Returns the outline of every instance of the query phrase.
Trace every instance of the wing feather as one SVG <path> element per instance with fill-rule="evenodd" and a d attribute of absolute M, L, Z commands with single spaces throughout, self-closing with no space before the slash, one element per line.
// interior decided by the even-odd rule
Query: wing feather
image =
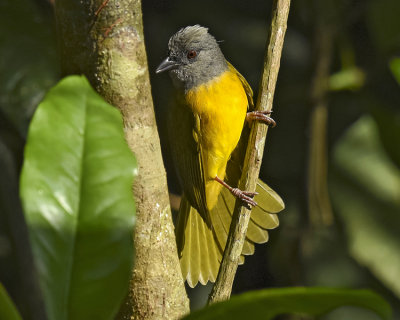
<path fill-rule="evenodd" d="M 171 151 L 180 182 L 186 196 L 191 205 L 197 210 L 211 229 L 211 221 L 207 207 L 206 201 L 205 184 L 201 147 L 198 140 L 199 130 L 199 122 L 196 117 L 185 104 L 183 98 L 177 96 L 173 105 L 170 115 L 175 118 L 168 120 Z"/>

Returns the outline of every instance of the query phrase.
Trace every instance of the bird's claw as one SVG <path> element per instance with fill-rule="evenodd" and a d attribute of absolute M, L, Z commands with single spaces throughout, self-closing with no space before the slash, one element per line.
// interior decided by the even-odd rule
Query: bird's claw
<path fill-rule="evenodd" d="M 258 205 L 257 204 L 253 199 L 258 193 L 257 192 L 253 192 L 243 191 L 237 188 L 233 188 L 231 191 L 233 195 L 241 200 L 245 203 L 246 207 L 251 208 L 252 205 L 254 207 Z"/>
<path fill-rule="evenodd" d="M 251 111 L 253 112 L 248 112 L 246 116 L 246 120 L 250 122 L 255 120 L 264 122 L 266 124 L 269 126 L 273 127 L 272 128 L 276 126 L 276 122 L 269 116 L 272 112 L 273 111 Z"/>

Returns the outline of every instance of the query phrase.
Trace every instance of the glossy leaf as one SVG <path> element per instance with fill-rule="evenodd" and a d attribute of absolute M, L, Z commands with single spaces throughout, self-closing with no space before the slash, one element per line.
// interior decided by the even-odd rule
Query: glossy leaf
<path fill-rule="evenodd" d="M 3 285 L 0 282 L 0 320 L 22 320 L 22 318 L 19 313 L 13 302 L 6 291 Z"/>
<path fill-rule="evenodd" d="M 204 320 L 223 319 L 235 320 L 252 319 L 261 319 L 265 320 L 272 319 L 276 316 L 282 314 L 294 314 L 321 315 L 341 306 L 353 306 L 366 308 L 376 313 L 383 319 L 390 319 L 391 313 L 390 306 L 378 295 L 368 290 L 359 290 L 328 288 L 314 288 L 295 287 L 291 288 L 285 288 L 269 289 L 250 292 L 233 297 L 229 300 L 221 303 L 217 303 L 191 314 L 184 319 L 191 320 L 200 319 Z"/>
<path fill-rule="evenodd" d="M 124 139 L 121 116 L 118 110 L 106 103 L 98 94 L 94 92 L 85 77 L 72 76 L 64 79 L 51 90 L 39 106 L 34 116 L 29 130 L 21 181 L 21 194 L 36 265 L 49 319 L 111 319 L 126 293 L 129 281 L 133 254 L 132 234 L 134 222 L 134 205 L 131 188 L 136 168 L 136 162 Z"/>

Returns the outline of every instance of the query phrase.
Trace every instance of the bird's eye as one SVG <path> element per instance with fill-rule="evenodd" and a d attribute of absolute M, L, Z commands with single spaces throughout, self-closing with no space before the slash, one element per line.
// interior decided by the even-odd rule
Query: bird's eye
<path fill-rule="evenodd" d="M 193 50 L 190 50 L 187 54 L 188 59 L 192 59 L 196 57 L 197 56 L 197 52 Z"/>

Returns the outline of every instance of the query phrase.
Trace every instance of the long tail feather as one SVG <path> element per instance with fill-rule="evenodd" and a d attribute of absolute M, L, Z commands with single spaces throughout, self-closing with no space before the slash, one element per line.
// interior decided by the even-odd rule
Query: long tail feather
<path fill-rule="evenodd" d="M 190 287 L 196 286 L 198 282 L 205 284 L 209 281 L 214 282 L 216 278 L 222 256 L 214 238 L 213 232 L 194 207 L 191 207 L 187 199 L 183 196 L 181 203 L 176 232 L 177 234 L 177 244 L 183 278 L 184 277 Z"/>
<path fill-rule="evenodd" d="M 221 192 L 216 205 L 210 212 L 212 227 L 211 229 L 194 207 L 192 207 L 187 199 L 183 196 L 180 209 L 177 226 L 177 245 L 181 263 L 181 267 L 183 276 L 191 287 L 196 286 L 198 282 L 205 284 L 209 281 L 214 282 L 217 275 L 230 226 L 234 209 L 236 199 L 225 187 Z M 268 229 L 272 229 L 278 226 L 279 222 L 276 213 L 284 208 L 283 202 L 277 194 L 263 182 L 259 181 L 257 188 L 258 195 L 256 201 L 260 205 L 252 209 L 251 217 L 239 264 L 244 264 L 244 255 L 250 255 L 254 254 L 255 248 L 255 243 L 263 243 L 268 241 Z"/>

